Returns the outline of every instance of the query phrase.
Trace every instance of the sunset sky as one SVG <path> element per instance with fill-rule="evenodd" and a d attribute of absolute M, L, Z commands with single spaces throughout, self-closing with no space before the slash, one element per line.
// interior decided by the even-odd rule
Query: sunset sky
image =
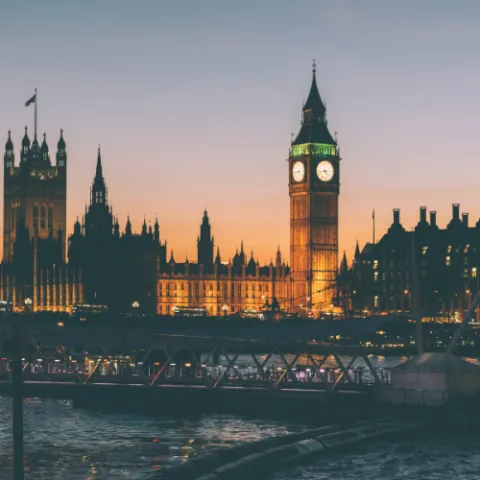
<path fill-rule="evenodd" d="M 340 250 L 347 250 L 350 260 L 357 239 L 362 243 L 372 240 L 372 208 L 376 209 L 378 237 L 390 226 L 393 207 L 402 208 L 401 221 L 407 229 L 416 224 L 420 204 L 438 211 L 438 224 L 445 225 L 451 214 L 451 203 L 459 203 L 474 224 L 480 215 L 480 140 L 480 64 L 478 60 L 480 5 L 478 1 L 407 0 L 400 2 L 342 0 L 293 2 L 277 0 L 141 2 L 113 0 L 75 2 L 34 0 L 2 4 L 0 19 L 0 137 L 5 141 L 10 127 L 17 155 L 25 124 L 33 131 L 33 106 L 25 109 L 24 102 L 38 89 L 39 131 L 46 131 L 51 153 L 63 127 L 68 152 L 68 220 L 70 231 L 77 216 L 82 216 L 95 170 L 97 147 L 100 143 L 110 201 L 124 228 L 128 212 L 138 232 L 144 217 L 153 222 L 158 213 L 162 237 L 175 252 L 176 261 L 196 257 L 196 239 L 204 207 L 209 210 L 215 241 L 226 260 L 241 242 L 263 262 L 273 258 L 278 243 L 288 255 L 289 215 L 287 158 L 291 133 L 299 130 L 301 108 L 310 87 L 312 58 L 316 58 L 319 89 L 326 103 L 330 130 L 337 131 L 343 160 L 340 202 Z"/>

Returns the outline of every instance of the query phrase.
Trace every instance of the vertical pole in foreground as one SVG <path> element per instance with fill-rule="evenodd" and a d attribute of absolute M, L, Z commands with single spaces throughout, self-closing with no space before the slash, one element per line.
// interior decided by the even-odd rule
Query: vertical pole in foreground
<path fill-rule="evenodd" d="M 413 289 L 412 296 L 413 310 L 416 321 L 416 338 L 417 354 L 419 355 L 423 353 L 423 332 L 421 308 L 421 296 L 420 271 L 418 267 L 418 261 L 416 257 L 415 232 L 413 228 L 411 232 L 412 237 L 411 248 L 411 255 L 412 285 Z"/>
<path fill-rule="evenodd" d="M 24 480 L 24 463 L 23 440 L 23 396 L 22 373 L 22 355 L 21 334 L 17 319 L 12 315 L 13 321 L 14 347 L 13 352 L 12 378 L 13 396 L 13 456 L 14 480 Z"/>

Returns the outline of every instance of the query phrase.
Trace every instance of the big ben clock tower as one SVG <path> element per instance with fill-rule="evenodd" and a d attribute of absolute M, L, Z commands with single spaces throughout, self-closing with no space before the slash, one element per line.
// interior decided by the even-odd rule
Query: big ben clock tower
<path fill-rule="evenodd" d="M 308 97 L 304 105 L 301 129 L 291 146 L 289 162 L 290 228 L 290 254 L 292 273 L 293 290 L 292 294 L 294 307 L 305 307 L 313 311 L 315 317 L 321 312 L 330 310 L 335 291 L 338 259 L 338 203 L 340 179 L 340 160 L 338 148 L 327 127 L 326 110 L 317 88 L 314 63 L 312 84 Z"/>

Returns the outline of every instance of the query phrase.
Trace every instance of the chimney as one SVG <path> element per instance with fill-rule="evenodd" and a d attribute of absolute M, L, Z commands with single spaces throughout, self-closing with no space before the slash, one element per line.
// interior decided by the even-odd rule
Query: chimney
<path fill-rule="evenodd" d="M 422 223 L 426 223 L 427 219 L 426 221 L 427 215 L 426 216 L 427 211 L 427 207 L 423 206 L 421 207 L 420 208 L 420 222 Z"/>
<path fill-rule="evenodd" d="M 400 222 L 400 209 L 396 208 L 398 209 L 393 209 L 393 223 L 395 224 L 399 224 Z"/>
<path fill-rule="evenodd" d="M 464 226 L 467 227 L 469 226 L 469 217 L 468 213 L 462 213 L 462 221 Z"/>
<path fill-rule="evenodd" d="M 430 211 L 430 224 L 432 227 L 436 227 L 437 226 L 436 219 L 436 211 Z"/>
<path fill-rule="evenodd" d="M 452 207 L 452 219 L 456 220 L 459 219 L 459 204 L 453 204 Z"/>

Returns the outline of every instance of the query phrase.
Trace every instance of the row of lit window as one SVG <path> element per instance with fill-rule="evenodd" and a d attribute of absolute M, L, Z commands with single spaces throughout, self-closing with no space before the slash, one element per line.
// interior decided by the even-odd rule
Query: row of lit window
<path fill-rule="evenodd" d="M 167 293 L 168 292 L 172 291 L 177 291 L 179 285 L 179 290 L 184 291 L 187 285 L 190 292 L 192 290 L 192 286 L 195 291 L 198 291 L 199 286 L 198 282 L 187 283 L 181 282 L 180 283 L 174 282 L 168 282 L 165 284 Z M 268 293 L 269 291 L 269 284 L 259 284 L 258 286 L 255 284 L 245 284 L 244 288 L 246 292 L 261 292 Z M 237 283 L 236 285 L 238 293 L 241 293 L 242 289 L 242 283 Z M 214 291 L 214 284 L 210 283 L 208 286 L 208 291 Z M 162 292 L 163 286 L 164 284 L 159 283 L 158 288 L 159 292 Z M 204 293 L 207 288 L 207 283 L 203 282 L 202 285 Z M 220 282 L 216 282 L 216 291 L 220 291 Z M 222 283 L 223 290 L 225 291 L 227 287 L 226 283 Z M 235 284 L 232 284 L 232 291 L 235 287 Z"/>

